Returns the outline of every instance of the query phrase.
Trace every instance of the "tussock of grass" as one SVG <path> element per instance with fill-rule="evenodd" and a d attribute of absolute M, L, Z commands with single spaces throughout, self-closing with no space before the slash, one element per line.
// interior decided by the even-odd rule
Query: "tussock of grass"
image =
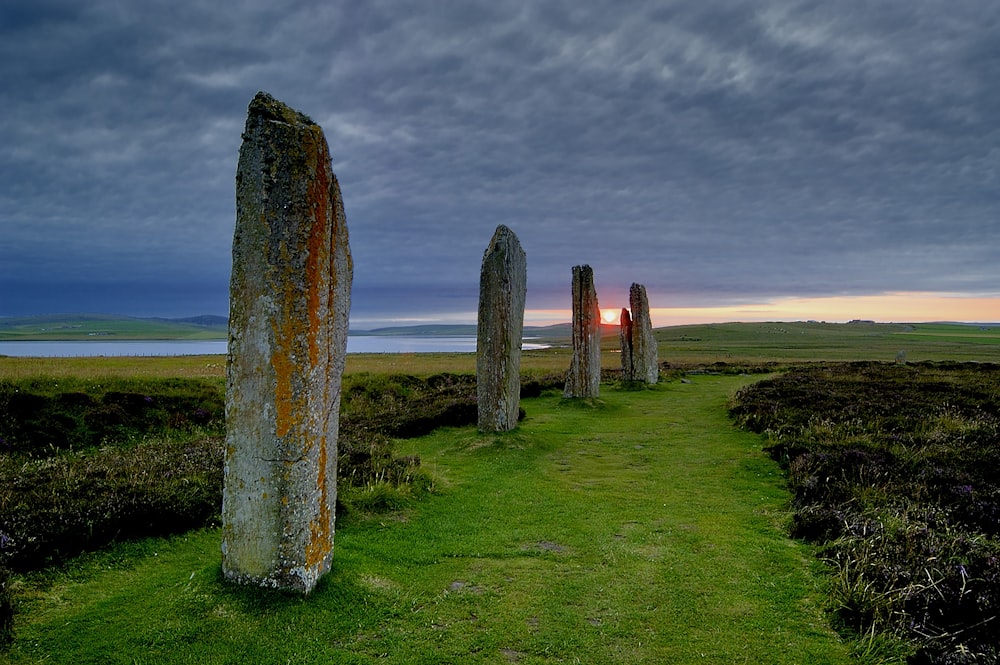
<path fill-rule="evenodd" d="M 854 363 L 795 371 L 745 389 L 735 401 L 731 412 L 744 427 L 768 435 L 768 452 L 786 465 L 796 507 L 791 534 L 824 545 L 822 557 L 834 568 L 833 606 L 841 624 L 873 644 L 901 636 L 916 646 L 915 663 L 995 662 L 1000 656 L 1000 482 L 1000 366 L 943 364 L 902 365 Z"/>

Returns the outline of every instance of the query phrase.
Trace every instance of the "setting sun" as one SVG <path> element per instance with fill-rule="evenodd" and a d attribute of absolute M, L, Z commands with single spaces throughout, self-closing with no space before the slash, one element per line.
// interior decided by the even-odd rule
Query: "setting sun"
<path fill-rule="evenodd" d="M 601 317 L 604 323 L 609 324 L 619 323 L 619 314 L 617 310 L 613 309 L 606 309 L 601 312 Z"/>

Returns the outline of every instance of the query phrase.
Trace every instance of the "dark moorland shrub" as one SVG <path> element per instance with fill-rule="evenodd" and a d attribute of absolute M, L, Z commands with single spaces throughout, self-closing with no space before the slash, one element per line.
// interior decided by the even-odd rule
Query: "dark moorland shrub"
<path fill-rule="evenodd" d="M 0 452 L 33 457 L 47 457 L 57 450 L 83 450 L 109 444 L 132 443 L 150 435 L 160 436 L 201 430 L 210 435 L 221 435 L 224 430 L 224 393 L 219 382 L 193 379 L 154 379 L 144 380 L 110 379 L 88 382 L 62 378 L 0 382 Z"/>
<path fill-rule="evenodd" d="M 423 435 L 440 426 L 461 426 L 476 422 L 475 406 L 476 392 L 475 377 L 470 375 L 442 374 L 423 379 L 407 375 L 377 375 L 362 373 L 345 376 L 342 388 L 341 429 L 365 436 L 371 433 L 403 438 Z"/>
<path fill-rule="evenodd" d="M 224 387 L 221 382 L 182 380 L 112 380 L 98 383 L 65 379 L 36 379 L 16 382 L 0 381 L 0 647 L 11 642 L 14 607 L 7 583 L 10 570 L 23 572 L 57 564 L 83 552 L 98 549 L 118 540 L 173 534 L 219 522 L 221 512 L 224 423 Z M 345 375 L 338 447 L 338 515 L 353 511 L 367 513 L 397 510 L 433 487 L 433 479 L 421 469 L 419 456 L 395 456 L 391 439 L 423 435 L 438 427 L 471 425 L 476 423 L 476 383 L 473 375 L 441 374 L 423 380 L 409 375 Z M 522 383 L 522 396 L 533 396 L 562 387 L 563 376 L 527 377 Z"/>
<path fill-rule="evenodd" d="M 730 412 L 740 427 L 766 435 L 768 453 L 785 467 L 793 494 L 792 535 L 820 544 L 822 555 L 835 569 L 833 603 L 842 626 L 863 635 L 878 632 L 902 637 L 914 645 L 913 663 L 949 663 L 996 662 L 1000 657 L 1000 366 L 989 364 L 915 364 L 847 363 L 799 369 L 745 388 L 733 400 Z"/>
<path fill-rule="evenodd" d="M 552 373 L 544 375 L 532 375 L 522 376 L 521 383 L 520 394 L 521 398 L 533 398 L 538 397 L 547 391 L 561 391 L 564 387 L 566 379 L 566 373 Z"/>
<path fill-rule="evenodd" d="M 116 540 L 177 533 L 216 522 L 221 508 L 222 472 L 222 440 L 217 438 L 203 438 L 183 443 L 160 441 L 141 444 L 127 448 L 106 448 L 93 453 L 68 453 L 44 459 L 2 460 L 0 472 L 0 565 L 22 571 L 60 562 L 81 552 L 102 547 Z"/>
<path fill-rule="evenodd" d="M 11 640 L 13 606 L 7 583 L 8 569 L 23 572 L 57 564 L 84 551 L 98 549 L 119 540 L 177 533 L 218 522 L 221 513 L 224 421 L 224 388 L 222 383 L 177 380 L 96 382 L 41 379 L 0 383 L 0 647 Z M 373 376 L 346 377 L 338 461 L 338 514 L 354 509 L 367 512 L 399 509 L 411 498 L 429 490 L 433 483 L 416 456 L 396 457 L 390 436 L 419 435 L 439 426 L 475 423 L 475 377 L 442 375 L 425 379 Z"/>
<path fill-rule="evenodd" d="M 342 388 L 341 430 L 364 436 L 375 433 L 397 438 L 411 438 L 425 435 L 437 428 L 474 425 L 477 421 L 477 392 L 475 375 L 443 373 L 423 379 L 407 375 L 376 375 L 360 373 L 345 376 Z M 562 389 L 565 379 L 564 375 L 525 376 L 521 389 L 522 397 L 538 396 L 545 390 Z"/>
<path fill-rule="evenodd" d="M 21 571 L 43 567 L 120 539 L 172 534 L 218 521 L 221 509 L 224 388 L 221 382 L 169 380 L 95 382 L 40 379 L 0 383 L 0 486 L 0 565 Z M 416 456 L 396 457 L 391 439 L 425 434 L 438 427 L 475 424 L 476 384 L 473 375 L 442 374 L 423 379 L 410 375 L 345 375 L 338 457 L 338 513 L 363 505 L 365 511 L 399 505 L 385 500 L 385 489 L 398 490 L 393 496 L 426 491 L 432 484 Z M 525 382 L 528 393 L 562 387 L 562 376 L 528 378 Z M 379 500 L 351 500 L 374 488 L 383 493 L 367 492 Z"/>

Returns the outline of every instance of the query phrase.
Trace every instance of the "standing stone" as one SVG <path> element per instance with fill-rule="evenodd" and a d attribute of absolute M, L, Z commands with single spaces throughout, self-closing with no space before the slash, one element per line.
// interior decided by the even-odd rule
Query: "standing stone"
<path fill-rule="evenodd" d="M 632 380 L 653 384 L 658 382 L 659 374 L 657 342 L 653 333 L 646 290 L 643 285 L 632 283 L 630 290 L 630 301 L 632 332 L 631 359 L 632 369 Z"/>
<path fill-rule="evenodd" d="M 353 268 L 342 201 L 323 130 L 306 116 L 259 92 L 249 105 L 236 176 L 237 215 L 231 281 L 226 406 L 227 428 L 223 503 L 222 564 L 225 577 L 236 582 L 308 593 L 331 565 L 334 534 L 337 450 L 341 379 L 344 367 Z"/>
<path fill-rule="evenodd" d="M 600 342 L 601 338 L 599 305 L 594 284 L 593 271 L 589 265 L 572 267 L 572 310 L 573 314 L 572 327 L 573 356 L 563 394 L 564 398 L 595 398 L 599 396 L 601 368 Z"/>
<path fill-rule="evenodd" d="M 478 428 L 484 432 L 510 431 L 518 424 L 520 385 L 520 362 L 526 289 L 526 257 L 516 235 L 507 226 L 499 225 L 484 255 L 481 270 L 477 336 L 477 382 Z"/>
<path fill-rule="evenodd" d="M 619 340 L 621 356 L 622 374 L 624 381 L 635 381 L 635 368 L 633 360 L 633 326 L 628 308 L 622 308 L 620 318 Z"/>

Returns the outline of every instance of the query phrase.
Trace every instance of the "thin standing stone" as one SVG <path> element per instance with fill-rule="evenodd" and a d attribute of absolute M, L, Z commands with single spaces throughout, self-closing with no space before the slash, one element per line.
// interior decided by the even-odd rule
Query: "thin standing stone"
<path fill-rule="evenodd" d="M 619 344 L 620 350 L 623 381 L 635 381 L 635 367 L 633 361 L 633 326 L 628 308 L 622 308 L 620 317 L 619 328 Z"/>
<path fill-rule="evenodd" d="M 572 327 L 573 356 L 563 394 L 564 398 L 595 398 L 599 396 L 599 391 L 601 368 L 600 344 L 601 336 L 600 323 L 601 317 L 594 282 L 593 271 L 589 265 L 572 267 L 572 310 L 573 314 Z"/>
<path fill-rule="evenodd" d="M 526 257 L 517 237 L 507 226 L 499 225 L 483 257 L 481 272 L 477 335 L 477 389 L 478 429 L 484 432 L 508 431 L 516 427 L 518 421 L 520 390 L 520 363 L 526 288 Z"/>
<path fill-rule="evenodd" d="M 223 504 L 222 561 L 225 577 L 236 582 L 308 593 L 331 566 L 335 523 L 337 445 L 341 379 L 344 367 L 353 268 L 342 201 L 323 130 L 306 116 L 259 92 L 249 105 L 236 176 L 237 219 L 233 245 L 227 373 L 225 477 Z"/>
<path fill-rule="evenodd" d="M 645 287 L 641 284 L 633 283 L 630 288 L 630 301 L 632 330 L 632 352 L 633 380 L 642 381 L 648 384 L 654 384 L 658 382 L 659 376 L 658 353 L 657 343 L 653 331 L 647 295 Z"/>

